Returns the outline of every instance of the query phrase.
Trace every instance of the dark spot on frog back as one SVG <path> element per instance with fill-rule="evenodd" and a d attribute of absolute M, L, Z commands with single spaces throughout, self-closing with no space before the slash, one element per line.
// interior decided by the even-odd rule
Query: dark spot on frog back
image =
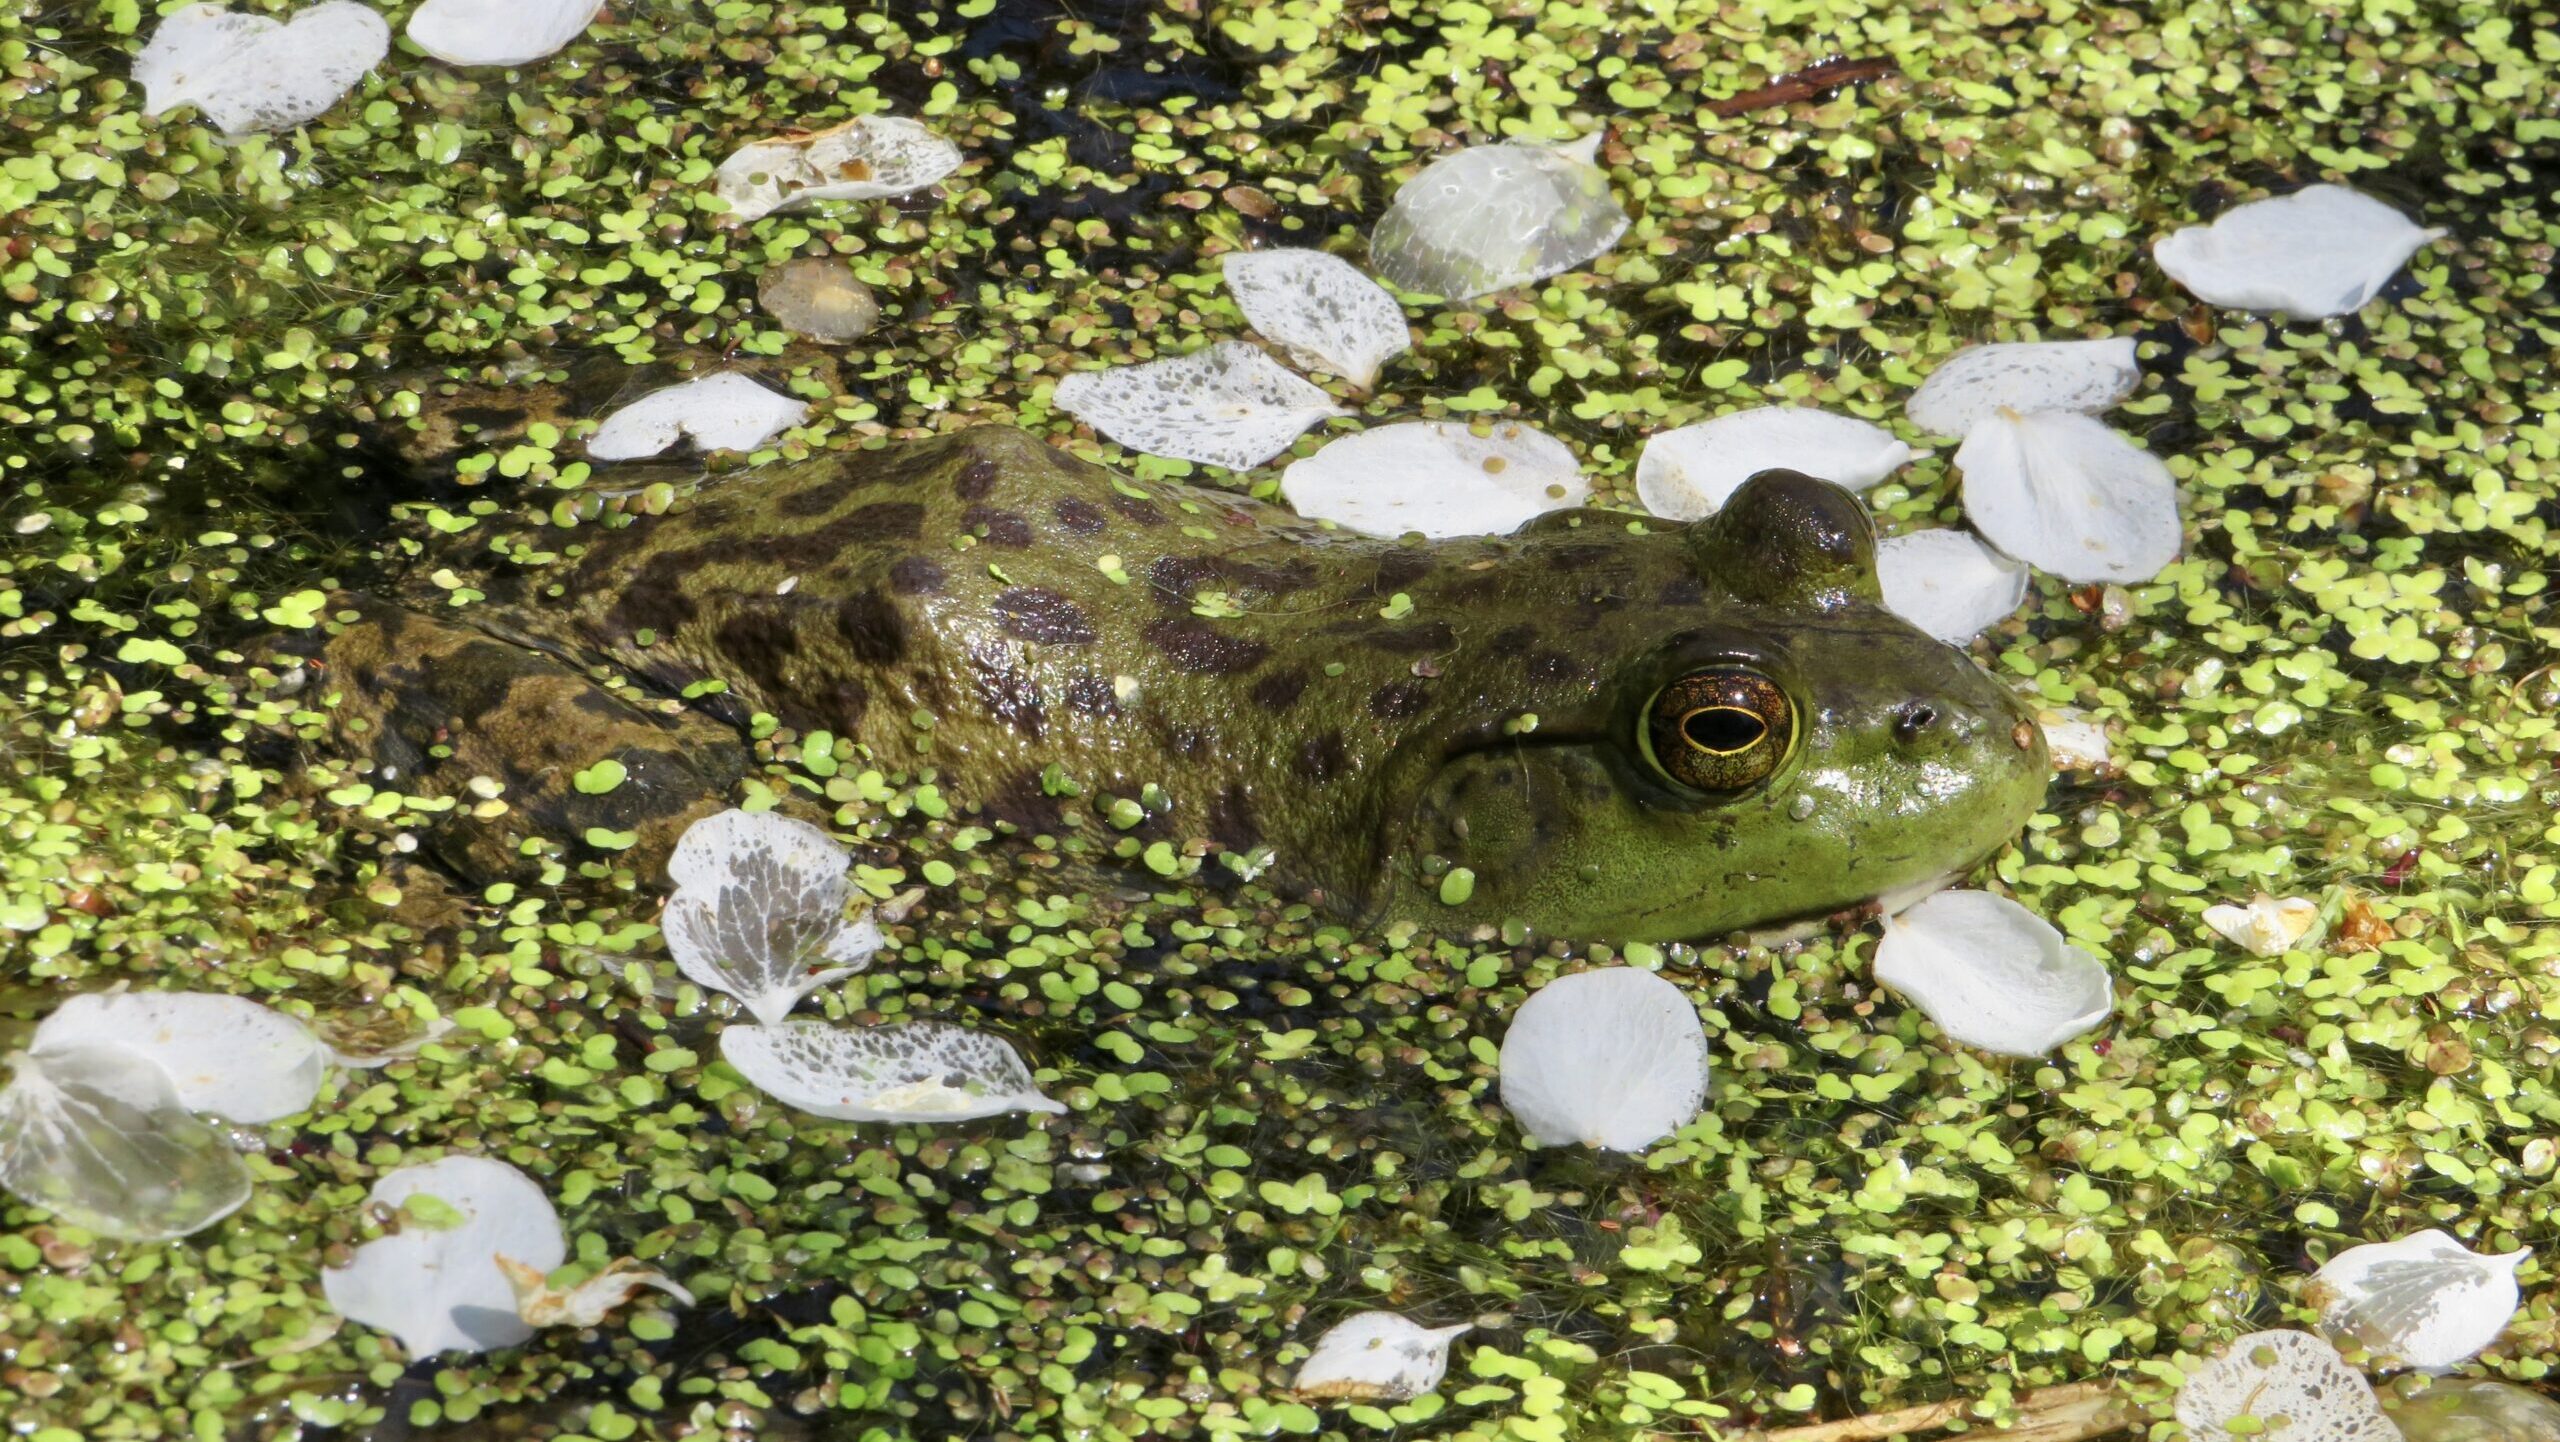
<path fill-rule="evenodd" d="M 1261 844 L 1263 837 L 1248 792 L 1241 782 L 1231 782 L 1211 803 L 1208 815 L 1209 837 L 1227 852 L 1247 853 Z"/>
<path fill-rule="evenodd" d="M 1257 681 L 1251 691 L 1251 698 L 1261 709 L 1275 713 L 1285 712 L 1296 703 L 1307 685 L 1309 678 L 1306 670 L 1293 668 L 1273 672 Z"/>
<path fill-rule="evenodd" d="M 1456 632 L 1447 622 L 1434 620 L 1419 623 L 1378 622 L 1359 627 L 1359 640 L 1369 648 L 1391 654 L 1419 655 L 1444 653 L 1456 648 Z"/>
<path fill-rule="evenodd" d="M 606 616 L 607 627 L 625 637 L 648 631 L 665 637 L 699 615 L 699 608 L 682 587 L 691 570 L 683 552 L 655 556 L 613 590 L 613 599 Z"/>
<path fill-rule="evenodd" d="M 984 539 L 990 544 L 1009 549 L 1024 549 L 1031 545 L 1033 537 L 1028 521 L 1019 513 L 981 505 L 971 505 L 962 517 L 962 528 L 972 532 L 985 531 Z"/>
<path fill-rule="evenodd" d="M 1016 663 L 1008 648 L 981 645 L 970 647 L 966 657 L 977 698 L 990 715 L 1027 739 L 1039 739 L 1045 728 L 1045 716 L 1037 684 L 1030 672 Z"/>
<path fill-rule="evenodd" d="M 908 554 L 891 564 L 888 573 L 890 588 L 899 595 L 927 595 L 939 593 L 945 581 L 945 573 L 941 565 L 929 557 Z"/>
<path fill-rule="evenodd" d="M 1098 717 L 1117 716 L 1120 711 L 1117 694 L 1111 682 L 1103 677 L 1090 674 L 1080 674 L 1069 679 L 1064 686 L 1064 700 L 1069 708 L 1083 715 Z"/>
<path fill-rule="evenodd" d="M 854 593 L 836 604 L 836 624 L 852 658 L 863 664 L 889 666 L 898 664 L 905 658 L 907 630 L 903 611 L 874 590 Z"/>
<path fill-rule="evenodd" d="M 1081 607 L 1059 591 L 1038 587 L 1014 587 L 999 594 L 992 604 L 1005 634 L 1021 640 L 1048 645 L 1089 645 L 1097 639 L 1097 632 Z"/>
<path fill-rule="evenodd" d="M 1428 553 L 1420 550 L 1395 550 L 1380 558 L 1373 581 L 1373 589 L 1382 595 L 1405 588 L 1435 569 L 1435 562 Z"/>
<path fill-rule="evenodd" d="M 1369 708 L 1372 714 L 1382 720 L 1398 720 L 1417 714 L 1429 700 L 1430 686 L 1422 680 L 1415 678 L 1391 682 L 1376 689 L 1370 697 Z"/>
<path fill-rule="evenodd" d="M 1221 631 L 1203 619 L 1185 616 L 1161 619 L 1146 624 L 1142 635 L 1178 670 L 1195 675 L 1235 675 L 1251 671 L 1267 659 L 1271 649 L 1262 642 Z"/>
<path fill-rule="evenodd" d="M 752 602 L 720 624 L 713 643 L 723 664 L 735 668 L 738 678 L 755 686 L 769 699 L 790 692 L 792 663 L 798 652 L 798 640 L 786 608 Z"/>
<path fill-rule="evenodd" d="M 1330 730 L 1320 735 L 1309 738 L 1301 744 L 1297 755 L 1299 773 L 1315 783 L 1327 782 L 1343 772 L 1348 760 L 1345 744 L 1338 730 Z"/>
<path fill-rule="evenodd" d="M 1102 511 L 1089 502 L 1077 497 L 1066 497 L 1056 502 L 1051 511 L 1059 526 L 1069 534 L 1079 537 L 1093 537 L 1107 529 L 1108 521 Z"/>
<path fill-rule="evenodd" d="M 999 476 L 999 469 L 993 460 L 980 456 L 970 461 L 962 470 L 954 485 L 955 493 L 964 500 L 975 501 L 983 499 L 993 488 Z"/>

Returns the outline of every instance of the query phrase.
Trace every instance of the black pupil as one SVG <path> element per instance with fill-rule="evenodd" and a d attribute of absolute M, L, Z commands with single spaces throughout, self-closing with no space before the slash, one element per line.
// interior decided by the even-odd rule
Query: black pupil
<path fill-rule="evenodd" d="M 1681 721 L 1681 733 L 1692 744 L 1713 753 L 1729 754 L 1745 750 L 1760 741 L 1768 732 L 1767 724 L 1753 712 L 1730 706 L 1717 706 L 1691 711 Z"/>

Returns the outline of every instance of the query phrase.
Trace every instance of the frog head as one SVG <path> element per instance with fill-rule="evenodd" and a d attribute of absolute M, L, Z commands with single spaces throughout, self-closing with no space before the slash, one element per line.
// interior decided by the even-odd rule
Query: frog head
<path fill-rule="evenodd" d="M 1746 483 L 1720 512 L 1674 537 L 1702 600 L 1630 613 L 1623 660 L 1572 703 L 1498 736 L 1488 727 L 1444 750 L 1412 809 L 1397 892 L 1441 902 L 1402 908 L 1445 924 L 1516 920 L 1543 934 L 1618 941 L 1698 939 L 1774 918 L 1819 915 L 1920 888 L 1966 869 L 2014 837 L 2041 800 L 2051 771 L 2042 735 L 2019 700 L 1960 651 L 1899 619 L 1880 600 L 1872 524 L 1848 491 L 1791 471 L 1765 471 Z M 1472 888 L 1436 881 L 1463 866 Z"/>

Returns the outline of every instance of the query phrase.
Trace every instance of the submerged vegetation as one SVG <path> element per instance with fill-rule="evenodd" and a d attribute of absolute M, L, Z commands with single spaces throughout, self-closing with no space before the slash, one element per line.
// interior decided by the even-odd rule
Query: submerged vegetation
<path fill-rule="evenodd" d="M 220 1225 L 173 1244 L 116 1243 L 0 1198 L 0 1419 L 37 1442 L 192 1436 L 1212 1437 L 1364 1432 L 1536 1442 L 1762 1429 L 1955 1398 L 1992 1419 L 2033 1389 L 2110 1381 L 2167 1429 L 2178 1378 L 2238 1336 L 2312 1323 L 2311 1273 L 2348 1248 L 2439 1228 L 2482 1255 L 2549 1247 L 2560 1146 L 2560 833 L 2550 807 L 2560 703 L 2549 573 L 2560 486 L 2551 266 L 2560 238 L 2560 12 L 2395 0 L 2110 8 L 1999 0 L 1911 8 L 1301 0 L 799 6 L 616 4 L 581 41 L 523 70 L 452 70 L 404 44 L 302 129 L 229 138 L 182 110 L 149 120 L 132 70 L 154 12 L 0 0 L 0 737 L 0 1053 L 71 994 L 117 984 L 251 995 L 381 1066 L 332 1072 L 310 1111 L 248 1128 L 249 1198 Z M 395 443 L 438 384 L 625 371 L 621 398 L 727 367 L 811 407 L 763 456 L 1009 421 L 1128 467 L 1277 494 L 1284 460 L 1238 475 L 1113 450 L 1054 403 L 1071 371 L 1187 354 L 1246 333 L 1219 258 L 1281 244 L 1359 257 L 1400 182 L 1457 145 L 1592 134 L 1629 230 L 1589 266 L 1468 305 L 1410 307 L 1416 340 L 1353 405 L 1362 421 L 1517 421 L 1569 444 L 1602 502 L 1632 506 L 1643 437 L 1754 404 L 1810 404 L 1891 424 L 1921 374 L 1968 343 L 2136 336 L 2143 388 L 2114 415 L 2177 479 L 2185 550 L 2150 581 L 2075 587 L 2045 575 L 1974 653 L 2037 700 L 2106 725 L 2116 769 L 2060 777 L 2028 831 L 1984 873 L 2114 973 L 2113 1021 L 2034 1061 L 1968 1052 L 1874 985 L 1875 931 L 1836 927 L 1791 945 L 1572 947 L 1344 927 L 1178 846 L 1136 847 L 1124 889 L 1062 883 L 1043 848 L 827 735 L 757 723 L 762 788 L 829 807 L 874 900 L 927 889 L 863 971 L 799 1003 L 809 1021 L 952 1022 L 1008 1038 L 1064 1113 L 927 1126 L 817 1120 L 764 1098 L 717 1055 L 740 1009 L 680 976 L 655 925 L 661 879 L 618 864 L 615 836 L 565 837 L 547 878 L 460 895 L 418 852 L 446 804 L 336 771 L 300 743 L 325 698 L 267 686 L 245 640 L 324 624 L 332 591 L 417 569 L 470 601 L 454 555 L 557 552 L 622 513 L 680 506 L 698 465 L 592 466 L 560 417 L 471 419 Z M 629 1259 L 691 1292 L 488 1355 L 417 1359 L 330 1308 L 320 1280 L 386 1231 L 379 1179 L 457 1153 L 537 1176 L 565 1227 L 565 1288 Z M 1499 1045 L 1526 998 L 1557 976 L 1617 962 L 1662 969 L 1697 1003 L 1715 1077 L 1697 1119 L 1640 1154 L 1525 1146 L 1499 1095 Z M 2246 199 L 2328 177 L 2446 232 L 2359 313 L 2324 322 L 2217 312 L 2160 274 L 2148 246 Z M 880 113 L 919 118 L 961 153 L 936 190 L 735 218 L 715 174 L 744 144 Z M 1289 1386 L 1327 1328 L 1371 1309 L 1465 1333 L 1436 1392 L 1327 1411 Z M 798 341 L 754 300 L 769 269 L 835 255 L 878 305 L 877 328 L 839 348 Z M 2521 1264 L 2522 1311 L 2465 1375 L 2548 1387 L 2560 1296 L 2540 1255 Z M 1867 492 L 1889 532 L 1950 523 L 1961 511 L 1943 451 Z M 2230 942 L 2205 912 L 2265 895 L 2314 900 L 2318 918 L 2268 954 Z"/>

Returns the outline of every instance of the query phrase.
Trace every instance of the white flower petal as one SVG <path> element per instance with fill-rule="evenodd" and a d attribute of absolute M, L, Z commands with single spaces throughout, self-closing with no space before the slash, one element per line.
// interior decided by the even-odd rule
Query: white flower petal
<path fill-rule="evenodd" d="M 586 442 L 587 455 L 597 461 L 618 461 L 658 455 L 686 436 L 700 449 L 752 450 L 805 419 L 808 405 L 769 390 L 741 372 L 719 372 L 653 391 L 608 415 Z"/>
<path fill-rule="evenodd" d="M 1326 1331 L 1300 1369 L 1293 1390 L 1303 1398 L 1352 1402 L 1404 1402 L 1434 1390 L 1444 1378 L 1452 1341 L 1472 1329 L 1471 1323 L 1427 1329 L 1397 1314 L 1380 1310 L 1356 1314 Z"/>
<path fill-rule="evenodd" d="M 2265 1331 L 2237 1338 L 2225 1352 L 2188 1377 L 2174 1404 L 2175 1415 L 2197 1442 L 2401 1442 L 2400 1434 L 2379 1407 L 2370 1385 L 2327 1342 L 2304 1331 Z M 2229 1424 L 2244 1415 L 2260 1425 L 2236 1433 Z"/>
<path fill-rule="evenodd" d="M 726 1027 L 721 1034 L 722 1059 L 758 1088 L 788 1106 L 818 1116 L 852 1121 L 941 1122 L 968 1120 L 1019 1111 L 1063 1113 L 1065 1106 L 1041 1094 L 1017 1052 L 1003 1039 L 948 1023 L 921 1021 L 870 1028 L 842 1027 L 814 1021 L 792 1021 L 775 1025 Z"/>
<path fill-rule="evenodd" d="M 1937 893 L 1887 920 L 1872 966 L 1876 980 L 1910 1001 L 1953 1041 L 1991 1053 L 2023 1057 L 2040 1057 L 2106 1021 L 2115 1006 L 2111 980 L 2105 966 L 2013 900 L 1982 891 L 1950 890 Z"/>
<path fill-rule="evenodd" d="M 1937 638 L 1961 647 L 1983 630 L 2013 615 L 2026 596 L 2029 570 L 1990 547 L 1969 532 L 1955 529 L 1931 529 L 1885 538 L 1877 547 L 1877 572 L 1887 609 Z"/>
<path fill-rule="evenodd" d="M 602 6 L 602 0 L 426 0 L 411 16 L 404 33 L 423 52 L 454 66 L 515 67 L 550 56 L 583 34 Z"/>
<path fill-rule="evenodd" d="M 741 223 L 816 201 L 878 199 L 908 194 L 934 184 L 958 169 L 963 157 L 954 144 L 915 120 L 890 116 L 870 116 L 807 135 L 753 142 L 734 153 L 714 174 L 714 191 Z"/>
<path fill-rule="evenodd" d="M 2305 318 L 2351 314 L 2372 299 L 2418 248 L 2446 234 L 2443 229 L 2418 227 L 2389 205 L 2343 185 L 2318 184 L 2288 195 L 2236 206 L 2208 225 L 2184 228 L 2154 243 L 2155 258 L 2163 271 L 2198 298 L 2215 305 L 2250 311 L 2282 312 Z"/>
<path fill-rule="evenodd" d="M 2278 899 L 2260 892 L 2245 906 L 2223 904 L 2206 908 L 2202 918 L 2209 928 L 2255 956 L 2281 955 L 2304 937 L 2318 921 L 2319 906 L 2305 898 Z"/>
<path fill-rule="evenodd" d="M 391 42 L 388 24 L 371 7 L 349 0 L 322 0 L 283 22 L 262 15 L 229 12 L 208 3 L 189 6 L 164 18 L 134 62 L 132 76 L 145 89 L 145 115 L 157 116 L 180 104 L 193 104 L 228 135 L 291 129 L 328 111 L 382 60 Z"/>
<path fill-rule="evenodd" d="M 2139 387 L 2141 376 L 2133 338 L 2120 337 L 2087 341 L 1979 344 L 1960 351 L 1937 365 L 1906 403 L 1905 416 L 1916 426 L 1932 434 L 1966 437 L 1982 422 L 2004 412 L 2062 411 L 2094 414 L 2115 406 Z"/>
<path fill-rule="evenodd" d="M 1229 339 L 1188 355 L 1073 374 L 1057 382 L 1054 403 L 1116 443 L 1152 454 L 1246 471 L 1285 451 L 1305 430 L 1328 417 L 1350 415 L 1316 386 L 1289 371 L 1252 344 Z"/>
<path fill-rule="evenodd" d="M 761 1023 L 777 1023 L 808 993 L 865 968 L 884 940 L 869 916 L 847 922 L 844 912 L 851 893 L 850 854 L 814 826 L 769 812 L 753 813 L 733 808 L 688 826 L 669 861 L 669 875 L 679 883 L 661 917 L 661 928 L 682 973 L 697 984 L 735 996 Z"/>
<path fill-rule="evenodd" d="M 2037 710 L 2036 721 L 2046 741 L 2051 762 L 2057 771 L 2085 771 L 2101 775 L 2116 774 L 2104 725 L 2069 707 L 2047 707 Z"/>
<path fill-rule="evenodd" d="M 1284 470 L 1281 493 L 1301 514 L 1381 537 L 1416 532 L 1435 537 L 1508 533 L 1539 514 L 1587 501 L 1590 488 L 1572 451 L 1555 438 L 1520 422 L 1498 421 L 1482 436 L 1461 421 L 1399 422 L 1338 438 Z"/>
<path fill-rule="evenodd" d="M 188 1111 L 165 1071 L 144 1056 L 128 1048 L 67 1043 L 11 1059 L 13 1078 L 0 1093 L 0 1187 L 76 1226 L 107 1236 L 151 1243 L 177 1238 L 211 1225 L 241 1206 L 250 1194 L 251 1176 L 244 1160 L 221 1134 Z"/>
<path fill-rule="evenodd" d="M 2515 1271 L 2532 1253 L 2530 1248 L 2504 1254 L 2474 1254 L 2442 1230 L 2427 1230 L 2392 1242 L 2363 1245 L 2341 1252 L 2320 1269 L 2305 1297 L 2318 1308 L 2324 1329 L 2363 1344 L 2380 1364 L 2440 1372 L 2462 1365 L 2497 1340 L 2521 1304 Z"/>
<path fill-rule="evenodd" d="M 2094 419 L 2065 411 L 1996 417 L 1975 428 L 1957 452 L 1964 504 L 1971 524 L 2002 551 L 2034 567 L 2073 582 L 2146 582 L 2178 556 L 2182 542 L 2174 480 L 2161 460 Z"/>
<path fill-rule="evenodd" d="M 448 1351 L 477 1353 L 520 1344 L 535 1331 L 518 1313 L 514 1288 L 497 1260 L 503 1255 L 546 1274 L 563 1263 L 567 1249 L 556 1211 L 538 1184 L 512 1165 L 486 1158 L 460 1155 L 397 1170 L 379 1179 L 368 1196 L 371 1205 L 395 1211 L 415 1196 L 430 1196 L 463 1215 L 459 1225 L 440 1228 L 405 1218 L 399 1231 L 362 1245 L 347 1267 L 323 1271 L 323 1293 L 341 1316 L 395 1334 L 413 1359 Z"/>
<path fill-rule="evenodd" d="M 661 1273 L 642 1267 L 631 1258 L 616 1258 L 598 1273 L 564 1290 L 550 1285 L 544 1270 L 502 1253 L 497 1262 L 514 1293 L 518 1317 L 533 1328 L 556 1326 L 589 1327 L 599 1325 L 610 1312 L 628 1302 L 640 1289 L 655 1288 L 689 1307 L 696 1301 L 687 1289 Z"/>
<path fill-rule="evenodd" d="M 1316 250 L 1286 248 L 1228 254 L 1221 263 L 1226 286 L 1249 324 L 1262 336 L 1282 346 L 1301 367 L 1334 373 L 1364 391 L 1373 386 L 1382 363 L 1409 348 L 1410 334 L 1403 309 L 1389 292 L 1341 258 Z"/>
<path fill-rule="evenodd" d="M 1889 432 L 1869 422 L 1808 407 L 1764 405 L 1653 435 L 1646 440 L 1636 471 L 1637 494 L 1648 511 L 1670 520 L 1693 521 L 1714 513 L 1752 475 L 1767 469 L 1791 469 L 1854 490 L 1865 490 L 1914 458 L 1916 452 Z"/>
<path fill-rule="evenodd" d="M 1473 146 L 1434 162 L 1401 187 L 1371 236 L 1370 257 L 1376 273 L 1405 290 L 1461 301 L 1572 270 L 1606 252 L 1627 230 L 1631 218 L 1611 194 L 1607 175 L 1578 146 L 1550 147 L 1520 144 Z"/>
<path fill-rule="evenodd" d="M 105 993 L 76 996 L 63 1003 L 37 1028 L 31 1048 L 40 1055 L 61 1047 L 94 1046 L 128 1049 L 167 1071 L 183 1106 L 245 1123 L 268 1122 L 306 1110 L 320 1087 L 329 1053 L 316 1036 L 298 1020 L 246 998 L 208 993 Z"/>
<path fill-rule="evenodd" d="M 1570 974 L 1550 982 L 1523 1003 L 1503 1038 L 1498 1065 L 1502 1101 L 1535 1146 L 1581 1145 L 1633 1153 L 1676 1131 L 1699 1113 L 1709 1086 L 1709 1048 L 1695 1007 L 1676 985 L 1648 971 L 1622 966 Z"/>

